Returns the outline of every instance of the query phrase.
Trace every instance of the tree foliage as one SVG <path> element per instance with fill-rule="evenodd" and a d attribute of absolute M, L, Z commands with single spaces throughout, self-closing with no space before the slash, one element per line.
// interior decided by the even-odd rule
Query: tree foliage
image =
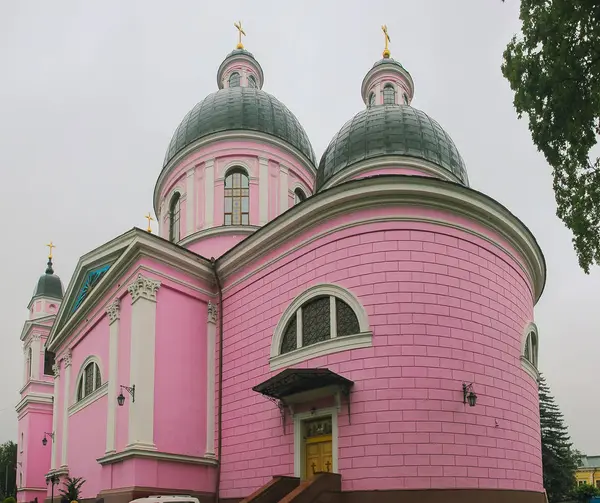
<path fill-rule="evenodd" d="M 70 502 L 79 500 L 81 495 L 81 488 L 85 481 L 82 477 L 67 477 L 63 483 L 64 487 L 59 490 L 60 495 L 66 498 Z"/>
<path fill-rule="evenodd" d="M 581 502 L 585 503 L 589 502 L 591 498 L 600 494 L 600 490 L 594 486 L 587 484 L 583 484 L 576 487 L 572 492 L 572 496 L 577 502 Z"/>
<path fill-rule="evenodd" d="M 16 495 L 16 478 L 17 456 L 17 446 L 13 441 L 8 441 L 0 445 L 0 493 L 3 498 Z"/>
<path fill-rule="evenodd" d="M 543 481 L 550 503 L 562 501 L 570 495 L 575 485 L 575 471 L 579 464 L 580 454 L 573 449 L 562 415 L 551 394 L 545 378 L 541 375 L 539 386 L 540 418 L 541 426 Z"/>
<path fill-rule="evenodd" d="M 519 118 L 525 113 L 529 118 L 529 127 L 534 144 L 543 153 L 553 170 L 554 186 L 558 215 L 573 233 L 573 242 L 581 268 L 588 274 L 591 265 L 600 263 L 600 158 L 592 158 L 592 148 L 597 144 L 600 133 L 600 2 L 596 0 L 521 0 L 520 11 L 522 34 L 512 39 L 505 50 L 502 71 L 515 94 L 514 102 Z"/>

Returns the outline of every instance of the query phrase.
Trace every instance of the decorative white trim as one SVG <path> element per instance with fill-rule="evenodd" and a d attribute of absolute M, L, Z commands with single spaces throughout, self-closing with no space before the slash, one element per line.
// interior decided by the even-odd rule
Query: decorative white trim
<path fill-rule="evenodd" d="M 224 181 L 229 170 L 235 168 L 240 168 L 245 171 L 247 176 L 249 179 L 254 178 L 252 175 L 252 170 L 250 166 L 244 161 L 240 160 L 235 160 L 229 162 L 223 166 L 219 167 L 216 179 L 218 181 Z"/>
<path fill-rule="evenodd" d="M 261 226 L 268 223 L 269 185 L 269 170 L 268 165 L 269 161 L 268 158 L 259 157 L 259 223 Z"/>
<path fill-rule="evenodd" d="M 117 297 L 106 306 L 106 310 L 109 320 L 109 326 L 120 319 L 120 299 L 121 298 Z"/>
<path fill-rule="evenodd" d="M 540 376 L 539 372 L 535 366 L 527 359 L 523 356 L 521 356 L 520 359 L 522 369 L 537 382 L 539 381 Z"/>
<path fill-rule="evenodd" d="M 211 458 L 215 458 L 215 435 L 214 431 L 215 427 L 215 370 L 216 348 L 216 324 L 218 316 L 217 305 L 209 301 L 208 306 L 207 333 L 207 377 L 206 375 L 207 405 L 206 411 L 207 417 L 207 423 L 205 456 Z"/>
<path fill-rule="evenodd" d="M 193 197 L 195 193 L 194 187 L 195 185 L 195 167 L 193 167 L 187 171 L 186 177 L 186 192 L 187 196 L 186 203 L 186 230 L 185 234 L 189 235 L 194 232 L 195 210 L 195 197 Z"/>
<path fill-rule="evenodd" d="M 36 380 L 30 379 L 18 392 L 19 394 L 23 393 L 30 385 L 34 384 L 37 386 L 49 386 L 47 387 L 53 386 L 53 382 L 48 381 Z"/>
<path fill-rule="evenodd" d="M 75 388 L 72 396 L 67 396 L 67 400 L 69 407 L 73 406 L 77 404 L 77 391 L 79 386 L 79 382 L 83 377 L 85 369 L 90 363 L 94 363 L 98 366 L 100 373 L 101 380 L 104 380 L 106 377 L 103 366 L 100 359 L 94 355 L 90 355 L 84 360 L 79 369 L 77 375 L 75 382 Z M 88 397 L 84 397 L 81 401 L 83 401 Z M 97 390 L 94 390 L 93 394 Z M 105 384 L 104 382 L 101 386 Z"/>
<path fill-rule="evenodd" d="M 279 182 L 279 214 L 283 213 L 289 209 L 289 198 L 288 193 L 289 189 L 288 172 L 289 172 L 287 168 L 280 163 Z"/>
<path fill-rule="evenodd" d="M 53 404 L 53 396 L 54 395 L 50 394 L 31 392 L 24 397 L 19 401 L 15 407 L 16 412 L 19 413 L 29 404 Z"/>
<path fill-rule="evenodd" d="M 218 309 L 217 305 L 209 301 L 207 306 L 208 312 L 208 323 L 212 324 L 216 324 L 218 313 Z"/>
<path fill-rule="evenodd" d="M 424 222 L 438 224 L 460 230 L 483 239 L 512 258 L 531 284 L 533 301 L 537 302 L 544 288 L 546 273 L 544 257 L 534 237 L 524 224 L 499 203 L 488 196 L 467 187 L 442 181 L 435 178 L 407 176 L 387 176 L 356 180 L 317 194 L 305 203 L 294 207 L 271 223 L 219 258 L 219 273 L 225 278 L 311 228 L 313 233 L 298 246 L 303 248 L 308 243 L 345 228 L 372 222 L 397 221 Z M 515 251 L 511 251 L 483 232 L 471 227 L 432 216 L 397 215 L 398 208 L 404 206 L 441 210 L 475 222 L 504 238 Z M 317 225 L 338 215 L 360 210 L 359 209 L 391 208 L 390 215 L 385 217 L 364 218 L 318 234 L 313 232 Z M 259 273 L 272 262 L 294 252 L 292 248 L 230 283 L 223 291 L 231 289 L 251 275 Z"/>
<path fill-rule="evenodd" d="M 522 368 L 533 378 L 538 382 L 540 375 L 537 369 L 539 346 L 539 334 L 537 326 L 534 322 L 530 322 L 524 329 L 521 339 L 521 355 L 520 359 Z M 530 343 L 529 334 L 533 334 L 535 338 L 535 344 L 531 343 L 529 350 L 533 361 L 531 361 L 525 357 L 526 346 Z"/>
<path fill-rule="evenodd" d="M 107 391 L 109 398 L 107 404 L 106 453 L 115 451 L 116 439 L 116 404 L 118 372 L 118 352 L 120 325 L 119 317 L 117 316 L 115 322 L 111 322 L 109 326 L 109 339 L 108 386 Z M 119 305 L 121 299 L 117 298 L 110 306 Z M 117 314 L 119 312 L 117 307 Z"/>
<path fill-rule="evenodd" d="M 278 322 L 272 339 L 269 362 L 271 371 L 304 361 L 310 358 L 352 349 L 368 347 L 372 345 L 372 333 L 369 329 L 368 317 L 365 309 L 352 292 L 335 284 L 318 284 L 309 288 L 295 298 L 285 310 Z M 301 311 L 302 306 L 314 298 L 324 296 L 330 297 L 332 307 L 330 312 L 334 313 L 331 317 L 331 338 L 312 345 L 301 347 L 302 318 Z M 357 316 L 360 332 L 355 334 L 337 338 L 337 329 L 335 317 L 335 298 L 338 298 L 347 304 Z M 291 318 L 298 313 L 297 322 L 298 349 L 281 355 L 280 350 L 286 326 Z"/>
<path fill-rule="evenodd" d="M 53 366 L 54 373 L 55 377 L 54 382 L 53 398 L 53 402 L 52 432 L 56 432 L 58 425 L 58 399 L 60 391 L 60 362 L 56 362 Z M 56 467 L 57 446 L 55 441 L 53 439 L 51 449 L 51 469 L 55 469 Z"/>
<path fill-rule="evenodd" d="M 159 460 L 164 461 L 178 462 L 192 464 L 212 466 L 216 465 L 216 460 L 204 457 L 190 456 L 164 452 L 143 449 L 131 447 L 127 447 L 122 451 L 101 457 L 96 460 L 99 464 L 104 465 L 119 462 L 133 457 Z"/>
<path fill-rule="evenodd" d="M 295 181 L 290 188 L 289 193 L 291 195 L 295 195 L 296 188 L 297 189 L 299 189 L 303 191 L 306 197 L 307 198 L 308 198 L 312 195 L 312 191 L 309 189 L 307 187 L 304 183 L 299 181 Z"/>
<path fill-rule="evenodd" d="M 85 397 L 81 400 L 71 405 L 68 409 L 68 416 L 71 416 L 76 413 L 85 408 L 107 394 L 108 392 L 109 382 L 107 381 L 102 384 L 101 386 Z M 116 396 L 115 399 L 116 402 Z"/>
<path fill-rule="evenodd" d="M 41 353 L 41 335 L 35 332 L 32 336 L 32 341 L 31 345 L 32 351 L 32 357 L 30 377 L 31 380 L 40 380 Z"/>
<path fill-rule="evenodd" d="M 293 418 L 294 426 L 294 476 L 300 478 L 304 476 L 303 471 L 305 461 L 304 444 L 303 440 L 302 423 L 307 420 L 331 416 L 332 420 L 332 473 L 338 473 L 338 440 L 339 436 L 338 417 L 338 409 L 335 407 L 321 409 L 294 414 Z"/>
<path fill-rule="evenodd" d="M 62 443 L 61 450 L 61 465 L 65 466 L 69 465 L 67 460 L 68 452 L 69 417 L 68 410 L 70 404 L 69 395 L 69 388 L 71 380 L 70 378 L 72 367 L 71 363 L 72 355 L 71 350 L 68 348 L 63 358 L 64 365 L 65 369 L 64 373 L 63 400 L 62 427 L 62 435 L 61 439 Z M 75 396 L 76 392 L 77 387 L 75 389 Z"/>
<path fill-rule="evenodd" d="M 359 174 L 373 170 L 388 168 L 397 169 L 415 169 L 423 172 L 424 176 L 429 175 L 436 178 L 457 183 L 462 185 L 463 183 L 457 176 L 448 170 L 423 159 L 410 157 L 388 156 L 383 156 L 358 162 L 347 168 L 337 173 L 326 182 L 318 191 L 322 191 L 356 178 Z"/>
<path fill-rule="evenodd" d="M 214 224 L 214 209 L 215 203 L 214 199 L 215 185 L 215 172 L 214 159 L 210 160 L 207 160 L 204 165 L 205 169 L 204 178 L 204 199 L 205 203 L 204 220 L 204 227 L 212 227 Z M 157 181 L 157 187 L 159 185 Z"/>
<path fill-rule="evenodd" d="M 54 363 L 52 366 L 54 377 L 56 379 L 60 377 L 60 367 L 59 363 Z"/>
<path fill-rule="evenodd" d="M 131 302 L 133 306 L 139 299 L 143 299 L 156 302 L 157 292 L 161 284 L 161 282 L 142 275 L 140 272 L 134 282 L 128 286 L 128 291 L 131 296 Z"/>
<path fill-rule="evenodd" d="M 224 225 L 220 226 L 207 228 L 194 233 L 177 243 L 181 246 L 186 246 L 192 243 L 208 237 L 211 237 L 219 235 L 238 234 L 244 234 L 249 235 L 261 228 L 260 226 L 250 225 Z"/>
<path fill-rule="evenodd" d="M 411 76 L 403 67 L 399 67 L 393 63 L 387 64 L 385 63 L 372 68 L 364 77 L 361 86 L 361 95 L 365 103 L 367 103 L 367 92 L 378 74 L 385 74 L 389 73 L 398 75 L 408 84 L 410 88 L 409 96 L 410 100 L 414 94 L 414 83 Z"/>

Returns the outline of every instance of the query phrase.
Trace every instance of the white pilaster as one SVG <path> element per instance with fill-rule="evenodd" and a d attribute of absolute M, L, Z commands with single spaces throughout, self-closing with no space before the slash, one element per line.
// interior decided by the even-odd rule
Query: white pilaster
<path fill-rule="evenodd" d="M 209 301 L 208 306 L 207 335 L 207 421 L 206 444 L 206 450 L 205 455 L 209 457 L 215 457 L 215 452 L 214 430 L 215 426 L 215 362 L 216 354 L 215 350 L 216 334 L 217 306 Z"/>
<path fill-rule="evenodd" d="M 289 189 L 288 184 L 288 169 L 282 165 L 280 165 L 279 186 L 279 215 L 286 211 L 289 207 L 289 203 L 288 192 Z"/>
<path fill-rule="evenodd" d="M 214 160 L 209 160 L 205 162 L 205 191 L 204 195 L 205 203 L 205 228 L 213 227 L 214 223 L 214 197 L 215 185 Z"/>
<path fill-rule="evenodd" d="M 68 466 L 68 460 L 67 456 L 68 448 L 68 409 L 70 402 L 70 397 L 69 388 L 71 369 L 71 362 L 72 356 L 70 350 L 68 350 L 63 359 L 64 365 L 64 374 L 63 401 L 62 430 L 62 441 L 61 462 L 61 466 Z"/>
<path fill-rule="evenodd" d="M 195 199 L 195 192 L 194 188 L 195 178 L 195 167 L 187 171 L 186 188 L 186 236 L 192 234 L 194 230 L 195 220 L 196 213 L 194 205 Z"/>
<path fill-rule="evenodd" d="M 268 159 L 260 157 L 259 160 L 259 225 L 265 225 L 268 221 L 269 190 L 269 182 Z"/>
<path fill-rule="evenodd" d="M 57 361 L 52 368 L 54 375 L 53 409 L 52 428 L 52 432 L 55 437 L 52 441 L 51 454 L 51 469 L 57 468 L 56 459 L 57 452 L 56 439 L 57 424 L 58 414 L 58 399 L 60 391 L 60 363 L 61 362 Z"/>
<path fill-rule="evenodd" d="M 40 372 L 41 346 L 41 336 L 38 334 L 33 334 L 31 346 L 32 350 L 31 375 L 31 379 L 38 380 L 40 379 Z"/>
<path fill-rule="evenodd" d="M 155 449 L 154 438 L 154 413 L 156 310 L 157 291 L 162 283 L 139 274 L 137 278 L 128 288 L 132 300 L 131 317 L 131 341 L 130 382 L 122 384 L 129 386 L 135 385 L 135 402 L 131 401 L 129 405 L 129 434 L 128 445 L 138 448 Z"/>
<path fill-rule="evenodd" d="M 118 372 L 118 344 L 120 320 L 120 299 L 116 298 L 107 306 L 106 310 L 109 320 L 109 348 L 108 383 L 107 423 L 106 436 L 106 453 L 115 452 L 116 438 L 116 404 Z"/>

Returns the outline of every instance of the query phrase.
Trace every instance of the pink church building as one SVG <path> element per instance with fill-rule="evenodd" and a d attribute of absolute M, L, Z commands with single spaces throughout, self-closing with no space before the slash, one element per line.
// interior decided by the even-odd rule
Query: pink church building
<path fill-rule="evenodd" d="M 82 500 L 121 503 L 152 494 L 187 494 L 203 502 L 443 502 L 544 503 L 537 379 L 538 336 L 533 310 L 544 289 L 546 270 L 543 254 L 530 230 L 502 204 L 470 187 L 464 161 L 448 133 L 427 114 L 411 106 L 415 88 L 411 74 L 386 51 L 362 79 L 361 92 L 365 107 L 341 127 L 318 162 L 305 130 L 284 104 L 263 90 L 264 73 L 256 58 L 240 45 L 217 68 L 218 90 L 204 98 L 185 116 L 172 137 L 152 196 L 159 235 L 134 228 L 82 256 L 65 292 L 50 260 L 34 291 L 22 335 L 25 369 L 18 411 L 18 502 L 49 501 L 68 477 L 83 477 Z"/>

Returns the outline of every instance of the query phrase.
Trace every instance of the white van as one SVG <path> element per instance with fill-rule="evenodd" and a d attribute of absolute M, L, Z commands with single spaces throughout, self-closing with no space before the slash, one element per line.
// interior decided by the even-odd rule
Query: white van
<path fill-rule="evenodd" d="M 143 498 L 139 498 L 131 501 L 130 503 L 200 503 L 198 498 L 193 497 L 185 495 L 159 495 L 155 496 L 151 496 Z"/>

